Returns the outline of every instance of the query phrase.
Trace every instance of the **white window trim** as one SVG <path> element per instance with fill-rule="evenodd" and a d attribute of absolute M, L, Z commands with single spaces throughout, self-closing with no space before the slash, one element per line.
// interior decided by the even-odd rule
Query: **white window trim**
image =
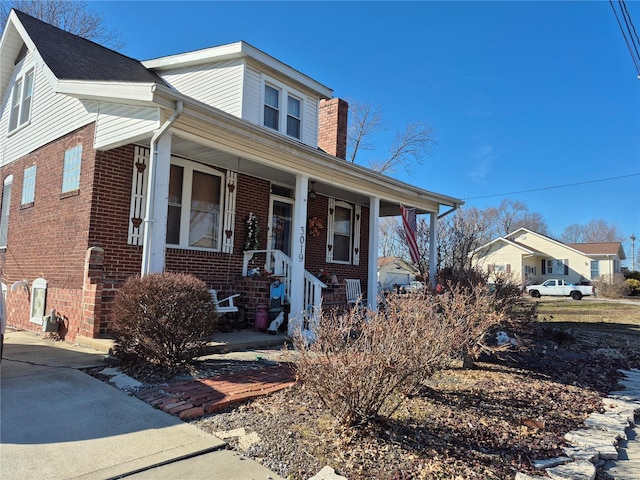
<path fill-rule="evenodd" d="M 3 182 L 2 203 L 0 206 L 0 249 L 6 249 L 8 242 L 8 235 L 10 212 L 13 179 L 13 175 L 8 175 Z M 2 233 L 4 233 L 4 242 L 2 241 L 3 237 Z"/>
<path fill-rule="evenodd" d="M 224 206 L 225 182 L 225 175 L 221 172 L 203 165 L 176 157 L 171 157 L 171 164 L 184 168 L 183 174 L 182 197 L 180 225 L 180 240 L 179 244 L 174 244 L 166 243 L 166 247 L 190 250 L 205 251 L 213 251 L 218 252 L 222 250 L 222 241 L 224 217 L 225 213 Z M 189 246 L 189 240 L 191 201 L 193 171 L 196 171 L 215 176 L 220 177 L 220 211 L 218 227 L 218 243 L 214 248 Z"/>
<path fill-rule="evenodd" d="M 32 67 L 27 69 L 15 78 L 11 95 L 11 103 L 9 111 L 8 134 L 11 135 L 25 127 L 31 123 L 33 108 L 33 100 L 35 89 L 35 68 Z M 23 112 L 25 88 L 26 84 L 26 76 L 32 73 L 32 78 L 31 93 L 29 107 L 29 113 L 28 117 L 24 122 L 20 122 Z M 19 103 L 16 115 L 17 119 L 15 128 L 11 128 L 11 125 L 14 113 L 15 90 L 19 82 L 21 91 L 17 97 Z"/>
<path fill-rule="evenodd" d="M 79 144 L 64 151 L 63 166 L 62 185 L 61 187 L 62 193 L 74 192 L 80 188 L 80 184 L 82 171 L 82 164 L 83 148 L 82 144 Z M 71 155 L 71 152 L 77 150 L 75 149 L 79 149 L 79 169 L 77 177 L 77 185 L 74 181 L 73 188 L 65 189 L 65 179 L 68 180 L 74 179 L 75 180 L 75 176 L 67 178 L 67 176 L 71 170 L 67 170 L 66 167 L 67 160 L 73 160 L 72 156 L 68 159 L 66 155 Z"/>
<path fill-rule="evenodd" d="M 305 101 L 306 96 L 300 92 L 285 84 L 273 78 L 266 75 L 262 75 L 260 98 L 260 125 L 270 130 L 275 131 L 295 140 L 302 141 L 304 136 L 304 123 Z M 279 114 L 278 131 L 264 125 L 265 88 L 265 84 L 280 91 L 278 108 Z M 287 130 L 288 104 L 287 106 L 288 97 L 292 97 L 300 101 L 300 138 L 288 135 Z"/>
<path fill-rule="evenodd" d="M 327 242 L 331 247 L 330 263 L 350 265 L 352 263 L 353 253 L 354 229 L 354 206 L 346 202 L 338 200 L 329 203 L 329 216 L 331 224 L 331 228 L 330 235 L 327 236 Z M 350 215 L 349 249 L 348 247 L 349 256 L 348 260 L 337 260 L 334 258 L 335 228 L 335 208 L 338 207 L 349 209 Z"/>
<path fill-rule="evenodd" d="M 30 322 L 35 324 L 42 325 L 46 309 L 47 290 L 48 282 L 43 278 L 38 278 L 33 281 L 31 288 L 30 316 Z M 41 311 L 35 312 L 36 290 L 44 290 L 44 301 L 41 307 Z"/>

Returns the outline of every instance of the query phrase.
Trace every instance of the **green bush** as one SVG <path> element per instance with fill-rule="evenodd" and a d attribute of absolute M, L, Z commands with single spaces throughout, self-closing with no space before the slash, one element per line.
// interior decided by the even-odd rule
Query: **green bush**
<path fill-rule="evenodd" d="M 142 277 L 131 277 L 119 291 L 114 300 L 110 330 L 115 339 L 114 354 L 126 362 L 143 363 L 161 367 L 168 373 L 178 371 L 192 363 L 194 358 L 203 355 L 210 337 L 214 333 L 216 326 L 216 316 L 212 298 L 205 283 L 191 275 L 172 273 L 161 273 Z"/>

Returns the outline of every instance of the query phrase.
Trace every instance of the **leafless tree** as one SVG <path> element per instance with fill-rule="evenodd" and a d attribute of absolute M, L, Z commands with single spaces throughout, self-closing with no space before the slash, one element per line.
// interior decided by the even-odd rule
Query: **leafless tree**
<path fill-rule="evenodd" d="M 595 219 L 585 225 L 573 224 L 565 228 L 561 237 L 562 241 L 568 243 L 592 243 L 615 242 L 621 241 L 623 236 L 618 227 L 614 224 L 609 223 L 602 219 Z"/>
<path fill-rule="evenodd" d="M 491 226 L 489 236 L 493 238 L 507 235 L 520 228 L 526 228 L 541 234 L 548 235 L 548 226 L 540 214 L 530 212 L 528 207 L 524 202 L 504 199 L 498 207 L 489 207 L 485 213 Z"/>
<path fill-rule="evenodd" d="M 383 257 L 403 257 L 404 251 L 400 241 L 401 240 L 400 233 L 401 227 L 397 218 L 398 217 L 383 217 L 379 223 L 379 255 Z"/>
<path fill-rule="evenodd" d="M 370 162 L 369 167 L 380 173 L 392 173 L 400 166 L 410 174 L 413 166 L 422 164 L 422 160 L 429 152 L 435 143 L 432 129 L 420 122 L 411 122 L 403 129 L 398 130 L 387 154 Z M 365 103 L 355 100 L 349 100 L 349 123 L 348 144 L 350 161 L 355 164 L 359 151 L 373 149 L 372 139 L 375 135 L 387 129 L 383 121 L 383 117 L 378 108 L 369 103 Z"/>
<path fill-rule="evenodd" d="M 0 36 L 12 8 L 23 12 L 71 33 L 114 49 L 120 49 L 125 45 L 121 35 L 108 28 L 105 24 L 104 17 L 93 9 L 87 1 L 80 0 L 76 1 L 72 0 L 0 0 Z"/>

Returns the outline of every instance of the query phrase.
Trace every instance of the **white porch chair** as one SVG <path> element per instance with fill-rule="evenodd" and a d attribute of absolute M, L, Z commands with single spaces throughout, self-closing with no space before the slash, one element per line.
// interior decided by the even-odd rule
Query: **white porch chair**
<path fill-rule="evenodd" d="M 214 302 L 214 306 L 217 313 L 220 314 L 234 313 L 238 312 L 238 307 L 234 303 L 233 299 L 241 295 L 239 294 L 235 294 L 225 298 L 221 300 L 218 300 L 217 292 L 215 289 L 211 289 L 210 292 Z"/>
<path fill-rule="evenodd" d="M 347 304 L 351 306 L 352 305 L 357 308 L 362 308 L 366 306 L 366 299 L 362 298 L 362 293 L 360 279 L 345 279 L 346 291 L 346 296 Z"/>

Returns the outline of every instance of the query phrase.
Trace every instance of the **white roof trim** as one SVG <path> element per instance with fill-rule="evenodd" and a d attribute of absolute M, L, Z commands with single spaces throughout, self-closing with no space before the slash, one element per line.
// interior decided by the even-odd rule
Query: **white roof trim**
<path fill-rule="evenodd" d="M 506 236 L 509 237 L 515 236 L 518 232 L 525 232 L 528 234 L 532 234 L 538 237 L 556 244 L 557 245 L 565 248 L 573 252 L 585 256 L 589 256 L 583 252 L 573 248 L 564 243 L 547 236 L 528 229 L 522 226 L 521 228 Z"/>
<path fill-rule="evenodd" d="M 171 69 L 227 60 L 237 58 L 250 58 L 276 71 L 313 90 L 323 98 L 332 98 L 334 91 L 304 74 L 245 42 L 241 41 L 234 43 L 228 44 L 185 53 L 162 57 L 141 62 L 146 68 L 159 72 Z"/>

